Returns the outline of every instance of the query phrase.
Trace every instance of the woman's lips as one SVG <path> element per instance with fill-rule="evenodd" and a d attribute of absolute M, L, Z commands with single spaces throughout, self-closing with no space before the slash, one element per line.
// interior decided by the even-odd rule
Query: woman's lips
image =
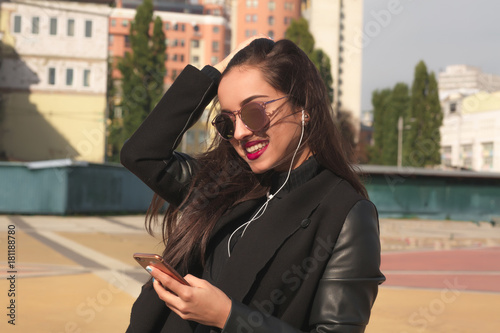
<path fill-rule="evenodd" d="M 246 143 L 244 148 L 246 153 L 249 160 L 254 160 L 261 156 L 267 148 L 269 141 L 252 141 Z"/>

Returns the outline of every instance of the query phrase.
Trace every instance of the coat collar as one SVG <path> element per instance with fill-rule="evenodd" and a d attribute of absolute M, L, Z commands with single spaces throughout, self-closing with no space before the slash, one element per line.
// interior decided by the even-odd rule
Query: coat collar
<path fill-rule="evenodd" d="M 277 197 L 270 201 L 268 211 L 259 219 L 251 223 L 243 236 L 238 243 L 220 275 L 218 286 L 235 300 L 242 301 L 256 279 L 259 272 L 275 254 L 282 244 L 301 227 L 301 222 L 310 216 L 326 194 L 342 180 L 327 170 L 323 170 L 318 176 L 289 193 L 283 198 Z M 236 214 L 240 216 L 249 209 L 255 209 L 255 202 L 245 202 L 226 216 L 226 219 L 234 219 Z M 288 213 L 293 206 L 293 216 Z"/>

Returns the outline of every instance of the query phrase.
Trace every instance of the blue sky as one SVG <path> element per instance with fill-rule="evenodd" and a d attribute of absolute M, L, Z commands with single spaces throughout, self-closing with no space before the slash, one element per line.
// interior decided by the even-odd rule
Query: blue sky
<path fill-rule="evenodd" d="M 371 34 L 363 49 L 362 110 L 371 110 L 371 95 L 373 90 L 392 87 L 398 82 L 412 83 L 414 66 L 421 60 L 424 60 L 428 68 L 437 74 L 448 65 L 457 64 L 466 64 L 481 68 L 484 72 L 500 75 L 500 0 L 364 0 L 364 31 Z M 380 29 L 374 33 L 367 30 L 378 25 Z M 391 13 L 389 18 L 386 16 L 381 19 L 381 13 Z"/>

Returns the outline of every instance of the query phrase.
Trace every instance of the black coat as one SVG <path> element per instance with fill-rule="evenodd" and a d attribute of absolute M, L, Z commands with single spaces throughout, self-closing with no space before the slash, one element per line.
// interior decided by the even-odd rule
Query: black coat
<path fill-rule="evenodd" d="M 368 322 L 370 311 L 377 294 L 378 286 L 384 279 L 380 271 L 380 248 L 377 213 L 372 203 L 361 196 L 345 181 L 324 168 L 317 176 L 286 194 L 277 194 L 262 217 L 252 223 L 239 241 L 218 280 L 217 286 L 232 299 L 231 313 L 222 332 L 241 332 L 362 332 Z M 219 74 L 211 66 L 199 71 L 188 65 L 146 120 L 125 145 L 121 153 L 122 163 L 165 199 L 174 204 L 179 204 L 185 193 L 194 168 L 194 161 L 181 154 L 173 153 L 182 133 L 196 121 L 216 93 Z M 168 332 L 162 328 L 176 327 L 169 332 L 195 332 L 197 325 L 183 320 L 169 310 L 150 287 L 145 286 L 133 308 L 129 332 Z M 212 235 L 215 235 L 227 223 L 255 211 L 257 201 L 251 200 L 238 205 L 218 222 Z"/>

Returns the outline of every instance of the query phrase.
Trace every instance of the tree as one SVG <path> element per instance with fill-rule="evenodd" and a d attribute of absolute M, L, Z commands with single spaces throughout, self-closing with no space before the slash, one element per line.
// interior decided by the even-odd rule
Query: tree
<path fill-rule="evenodd" d="M 425 62 L 421 61 L 416 65 L 412 89 L 409 112 L 404 122 L 410 124 L 409 129 L 405 130 L 403 150 L 403 165 L 419 167 L 430 166 L 440 164 L 440 135 L 439 130 L 442 123 L 443 116 L 439 100 L 437 84 L 434 73 L 428 73 Z"/>
<path fill-rule="evenodd" d="M 152 0 L 144 0 L 142 4 L 137 7 L 135 18 L 130 27 L 130 43 L 132 52 L 126 52 L 124 57 L 118 63 L 118 68 L 122 74 L 121 93 L 122 125 L 114 118 L 110 128 L 109 143 L 111 147 L 111 160 L 117 161 L 119 152 L 125 140 L 130 137 L 154 107 L 163 94 L 163 83 L 165 72 L 165 35 L 163 31 L 161 19 L 157 16 L 153 23 L 153 7 Z M 153 24 L 153 34 L 149 33 Z"/>
<path fill-rule="evenodd" d="M 292 20 L 290 25 L 287 29 L 285 33 L 285 38 L 291 40 L 297 45 L 309 56 L 310 56 L 314 49 L 315 40 L 312 34 L 310 33 L 308 21 L 304 18 L 300 17 L 302 18 Z"/>
<path fill-rule="evenodd" d="M 382 90 L 375 90 L 372 94 L 373 116 L 373 124 L 374 129 L 373 134 L 374 145 L 369 149 L 370 164 L 377 164 L 382 165 L 386 164 L 383 157 L 383 152 L 386 147 L 383 145 L 387 143 L 384 139 L 384 133 L 387 128 L 386 121 L 386 116 L 392 93 L 391 89 L 387 88 Z"/>
<path fill-rule="evenodd" d="M 398 151 L 398 123 L 399 117 L 405 118 L 408 112 L 410 98 L 408 85 L 404 83 L 397 83 L 393 89 L 388 102 L 385 114 L 384 124 L 383 143 L 382 160 L 384 165 L 397 165 Z"/>
<path fill-rule="evenodd" d="M 291 40 L 303 50 L 318 70 L 322 79 L 326 86 L 330 102 L 333 103 L 333 78 L 331 74 L 331 63 L 329 57 L 323 50 L 314 48 L 315 42 L 313 35 L 309 32 L 309 25 L 307 20 L 303 18 L 296 19 L 293 20 L 285 33 L 285 38 Z"/>
<path fill-rule="evenodd" d="M 311 61 L 314 63 L 319 72 L 322 79 L 326 86 L 329 99 L 332 104 L 333 102 L 333 78 L 331 72 L 331 66 L 330 59 L 326 53 L 321 49 L 314 49 L 310 56 Z"/>

